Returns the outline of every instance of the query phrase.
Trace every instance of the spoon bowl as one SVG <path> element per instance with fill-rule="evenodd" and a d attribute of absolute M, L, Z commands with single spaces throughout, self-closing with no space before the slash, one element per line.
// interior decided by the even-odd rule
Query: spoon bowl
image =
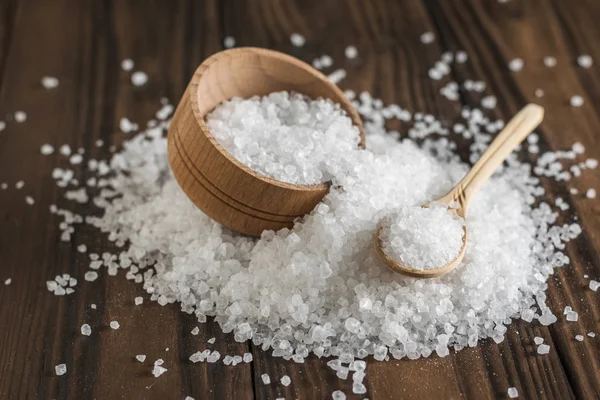
<path fill-rule="evenodd" d="M 286 227 L 290 228 L 295 220 L 310 212 L 329 191 L 329 183 L 310 185 L 288 184 L 265 176 L 244 165 L 227 152 L 209 130 L 204 120 L 205 116 L 221 103 L 234 97 L 248 98 L 256 95 L 260 96 L 279 91 L 294 91 L 315 99 L 319 97 L 329 99 L 340 105 L 360 132 L 360 147 L 364 148 L 364 133 L 359 115 L 340 89 L 323 74 L 300 60 L 279 52 L 257 48 L 237 48 L 216 53 L 204 61 L 195 72 L 176 110 L 168 131 L 168 158 L 175 178 L 185 193 L 197 207 L 214 220 L 234 231 L 253 236 L 260 236 L 264 230 L 278 230 Z"/>
<path fill-rule="evenodd" d="M 448 207 L 448 212 L 452 212 L 458 217 L 466 219 L 467 212 L 469 204 L 484 184 L 509 155 L 543 120 L 544 108 L 534 104 L 530 104 L 525 107 L 509 122 L 462 180 L 447 194 L 434 202 L 443 204 Z M 387 267 L 396 272 L 410 276 L 421 278 L 431 278 L 444 275 L 456 268 L 462 261 L 466 253 L 467 243 L 467 228 L 463 226 L 463 235 L 461 248 L 457 256 L 445 265 L 436 268 L 420 270 L 401 264 L 383 252 L 380 234 L 383 226 L 379 223 L 374 236 L 374 245 L 377 256 Z M 429 207 L 429 203 L 421 207 Z"/>

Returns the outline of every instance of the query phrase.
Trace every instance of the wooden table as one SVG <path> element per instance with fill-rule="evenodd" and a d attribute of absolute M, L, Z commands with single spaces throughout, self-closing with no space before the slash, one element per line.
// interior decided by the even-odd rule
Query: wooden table
<path fill-rule="evenodd" d="M 98 251 L 109 242 L 91 227 L 78 227 L 72 243 L 61 243 L 57 217 L 48 213 L 49 204 L 68 205 L 50 177 L 50 170 L 65 163 L 58 157 L 42 157 L 38 150 L 43 143 L 83 147 L 96 158 L 108 158 L 108 146 L 95 148 L 96 139 L 118 146 L 125 136 L 116 129 L 121 116 L 146 122 L 158 108 L 161 95 L 177 102 L 197 65 L 207 56 L 221 49 L 224 36 L 235 36 L 238 46 L 253 45 L 281 50 L 308 61 L 327 53 L 349 72 L 341 87 L 370 91 L 373 95 L 415 110 L 430 111 L 451 122 L 463 105 L 478 104 L 480 97 L 464 92 L 459 103 L 446 101 L 438 92 L 445 81 L 433 82 L 426 73 L 443 51 L 467 50 L 471 61 L 453 71 L 453 80 L 482 79 L 498 98 L 497 117 L 508 118 L 527 102 L 537 101 L 549 110 L 540 131 L 542 151 L 564 149 L 577 140 L 586 146 L 589 156 L 600 159 L 600 65 L 585 69 L 576 66 L 576 56 L 588 53 L 600 64 L 600 2 L 593 0 L 511 0 L 503 4 L 496 0 L 452 0 L 344 1 L 340 0 L 254 1 L 0 0 L 0 114 L 26 110 L 29 119 L 23 124 L 10 124 L 0 135 L 0 182 L 9 182 L 10 188 L 0 193 L 0 398 L 5 399 L 183 399 L 187 394 L 197 399 L 273 399 L 277 397 L 326 400 L 336 388 L 351 394 L 351 383 L 338 380 L 323 360 L 312 358 L 302 365 L 275 358 L 248 343 L 238 344 L 213 323 L 203 324 L 197 337 L 189 333 L 198 324 L 175 305 L 162 307 L 147 300 L 141 307 L 133 305 L 134 296 L 144 295 L 141 287 L 123 278 L 102 276 L 94 284 L 82 281 L 89 258 L 75 249 L 81 242 Z M 549 280 L 550 305 L 556 313 L 569 304 L 580 313 L 579 322 L 560 321 L 549 327 L 515 321 L 509 328 L 506 340 L 498 345 L 490 341 L 444 358 L 369 363 L 367 381 L 369 399 L 505 398 L 510 385 L 518 388 L 521 398 L 598 398 L 600 391 L 600 338 L 575 341 L 573 336 L 593 331 L 600 334 L 600 294 L 589 291 L 584 274 L 600 279 L 600 201 L 569 194 L 567 185 L 545 182 L 548 202 L 561 195 L 578 214 L 585 232 L 566 248 L 572 265 L 561 269 Z M 251 350 L 256 361 L 250 365 L 192 364 L 186 358 L 213 335 L 220 353 L 241 354 Z M 60 273 L 69 273 L 81 280 L 74 294 L 57 298 L 46 290 L 45 281 Z M 133 87 L 119 63 L 128 56 L 151 77 L 146 87 Z M 272 376 L 291 375 L 292 386 L 262 385 L 260 375 L 266 372 Z M 599 170 L 585 173 L 576 186 L 600 188 Z M 536 356 L 532 337 L 541 335 L 552 348 L 546 356 Z M 150 375 L 150 363 L 162 357 L 169 371 L 157 379 Z M 43 75 L 58 76 L 60 87 L 46 91 L 39 83 Z M 292 47 L 288 38 L 292 32 L 302 32 L 308 41 L 303 48 Z M 506 63 L 517 56 L 526 60 L 523 72 L 511 73 Z M 357 45 L 361 57 L 346 61 L 342 53 L 347 44 Z M 581 109 L 568 106 L 570 96 L 580 94 L 587 101 Z M 418 37 L 427 30 L 436 33 L 436 42 L 424 46 Z M 543 56 L 556 56 L 559 64 L 553 69 L 542 66 Z M 95 328 L 91 337 L 82 336 L 78 330 L 85 321 Z M 67 363 L 67 375 L 55 377 L 54 365 Z M 148 354 L 146 366 L 134 361 L 135 354 Z M 117 319 L 122 328 L 112 332 L 107 324 Z M 37 204 L 29 207 L 23 199 L 29 193 Z M 542 99 L 533 96 L 537 87 L 545 90 Z M 26 183 L 22 190 L 13 188 L 18 179 Z M 6 278 L 13 278 L 10 286 L 1 285 Z"/>

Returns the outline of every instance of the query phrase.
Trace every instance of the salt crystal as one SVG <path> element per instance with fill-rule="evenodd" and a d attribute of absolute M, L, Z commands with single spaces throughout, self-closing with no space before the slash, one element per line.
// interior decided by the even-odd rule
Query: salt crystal
<path fill-rule="evenodd" d="M 540 337 L 536 337 L 538 336 L 534 337 L 534 342 L 536 345 L 540 345 L 541 344 L 544 342 L 544 339 Z"/>
<path fill-rule="evenodd" d="M 576 340 L 580 342 L 582 342 L 584 340 L 584 336 L 582 335 L 577 335 L 575 336 L 575 340 Z"/>
<path fill-rule="evenodd" d="M 120 128 L 123 133 L 129 133 L 138 130 L 138 124 L 132 122 L 127 118 L 123 117 L 120 121 Z"/>
<path fill-rule="evenodd" d="M 48 144 L 45 144 L 41 146 L 40 150 L 41 154 L 45 155 L 49 155 L 53 153 L 54 152 L 54 148 L 52 145 Z"/>
<path fill-rule="evenodd" d="M 511 398 L 518 398 L 518 390 L 514 387 L 510 387 L 509 389 L 508 387 L 507 393 L 510 399 Z"/>
<path fill-rule="evenodd" d="M 485 96 L 481 101 L 482 108 L 483 107 L 489 109 L 493 109 L 496 107 L 497 101 L 496 97 L 494 96 Z"/>
<path fill-rule="evenodd" d="M 194 327 L 191 332 L 192 335 L 198 335 L 200 330 L 199 331 L 199 327 Z"/>
<path fill-rule="evenodd" d="M 0 121 L 0 132 L 4 131 L 6 127 L 6 122 L 4 121 Z"/>
<path fill-rule="evenodd" d="M 600 282 L 594 280 L 590 280 L 589 284 L 589 288 L 594 292 L 598 290 L 599 287 L 600 289 Z"/>
<path fill-rule="evenodd" d="M 588 337 L 592 337 L 592 338 L 596 336 L 597 335 L 593 332 L 588 332 L 587 335 Z"/>
<path fill-rule="evenodd" d="M 45 89 L 53 89 L 59 86 L 59 80 L 55 77 L 47 76 L 45 76 L 41 78 L 41 82 Z"/>
<path fill-rule="evenodd" d="M 347 46 L 345 50 L 345 54 L 346 58 L 351 59 L 353 59 L 357 57 L 358 55 L 358 51 L 355 46 Z"/>
<path fill-rule="evenodd" d="M 4 286 L 5 285 L 7 286 L 11 284 L 12 280 L 11 278 L 7 278 L 4 282 Z"/>
<path fill-rule="evenodd" d="M 571 322 L 575 322 L 578 321 L 578 313 L 574 311 L 568 311 L 566 315 L 566 320 Z"/>
<path fill-rule="evenodd" d="M 89 324 L 83 324 L 81 327 L 81 334 L 86 336 L 90 336 L 92 331 L 91 332 L 91 328 Z"/>
<path fill-rule="evenodd" d="M 280 379 L 281 384 L 285 386 L 289 386 L 291 384 L 291 380 L 289 376 L 285 375 Z"/>
<path fill-rule="evenodd" d="M 435 37 L 434 33 L 430 32 L 424 32 L 420 37 L 420 39 L 421 43 L 426 44 L 434 43 Z"/>
<path fill-rule="evenodd" d="M 547 56 L 548 57 L 544 57 L 543 61 L 545 66 L 551 68 L 557 65 L 557 61 L 555 57 Z"/>
<path fill-rule="evenodd" d="M 593 60 L 591 56 L 589 55 L 582 55 L 578 57 L 577 60 L 578 65 L 584 68 L 590 68 L 593 64 Z"/>
<path fill-rule="evenodd" d="M 122 60 L 121 64 L 121 68 L 125 71 L 131 71 L 134 67 L 134 62 L 133 60 L 128 58 L 129 59 L 126 59 Z"/>
<path fill-rule="evenodd" d="M 224 39 L 224 47 L 228 49 L 234 47 L 236 43 L 235 38 L 231 36 L 226 36 Z"/>
<path fill-rule="evenodd" d="M 154 377 L 158 377 L 164 373 L 167 372 L 167 369 L 159 365 L 155 365 L 152 371 L 152 375 L 153 373 Z"/>
<path fill-rule="evenodd" d="M 14 118 L 15 122 L 20 123 L 25 122 L 27 119 L 27 114 L 23 111 L 18 111 L 14 113 Z"/>
<path fill-rule="evenodd" d="M 592 188 L 591 188 L 586 191 L 586 197 L 590 199 L 595 198 L 596 196 L 596 190 Z"/>
<path fill-rule="evenodd" d="M 24 185 L 24 181 L 21 180 L 16 182 L 15 187 L 18 191 L 19 190 L 23 188 L 25 184 Z"/>
<path fill-rule="evenodd" d="M 35 201 L 31 196 L 27 196 L 26 195 L 25 200 L 28 205 L 32 205 L 36 202 Z"/>
<path fill-rule="evenodd" d="M 85 253 L 87 250 L 87 246 L 84 244 L 82 244 L 77 247 L 78 252 L 83 253 Z"/>
<path fill-rule="evenodd" d="M 336 390 L 332 392 L 332 399 L 335 400 L 346 400 L 346 396 L 345 393 L 339 390 Z"/>
<path fill-rule="evenodd" d="M 140 354 L 135 356 L 136 360 L 140 362 L 144 362 L 146 359 L 146 355 Z"/>
<path fill-rule="evenodd" d="M 118 322 L 119 321 L 111 321 L 110 323 L 110 327 L 115 330 L 118 329 L 119 329 L 120 325 Z"/>
<path fill-rule="evenodd" d="M 306 41 L 305 39 L 301 34 L 297 33 L 293 33 L 290 37 L 290 42 L 296 47 L 303 47 Z"/>
<path fill-rule="evenodd" d="M 464 64 L 468 59 L 468 55 L 466 52 L 462 51 L 457 51 L 455 57 L 455 61 L 459 64 Z"/>
<path fill-rule="evenodd" d="M 252 353 L 245 353 L 243 356 L 243 360 L 245 363 L 249 363 L 253 361 L 253 357 Z"/>
<path fill-rule="evenodd" d="M 509 62 L 508 67 L 511 71 L 516 72 L 517 72 L 521 71 L 524 65 L 524 61 L 520 58 L 516 58 L 514 59 L 513 59 Z"/>
<path fill-rule="evenodd" d="M 541 355 L 546 354 L 548 354 L 550 349 L 550 346 L 545 344 L 540 344 L 537 349 L 537 353 Z"/>
<path fill-rule="evenodd" d="M 66 364 L 60 364 L 55 366 L 55 372 L 57 376 L 61 376 L 65 374 L 67 371 L 67 369 Z"/>
<path fill-rule="evenodd" d="M 576 107 L 581 107 L 584 103 L 584 98 L 578 95 L 575 95 L 571 97 L 570 102 L 571 106 Z"/>
<path fill-rule="evenodd" d="M 261 379 L 264 385 L 267 385 L 271 383 L 270 376 L 268 374 L 264 373 L 261 375 Z"/>
<path fill-rule="evenodd" d="M 330 74 L 329 73 L 328 78 L 332 83 L 336 84 L 346 77 L 346 71 L 343 69 L 337 69 Z"/>
<path fill-rule="evenodd" d="M 97 308 L 96 304 L 93 304 L 93 302 L 90 306 L 91 308 L 95 310 L 96 308 L 97 310 Z"/>
<path fill-rule="evenodd" d="M 145 73 L 141 71 L 135 71 L 131 76 L 131 81 L 133 85 L 138 87 L 141 86 L 145 85 L 148 81 L 148 75 Z"/>
<path fill-rule="evenodd" d="M 209 344 L 214 344 L 216 340 L 216 338 L 214 337 L 207 340 L 208 345 Z"/>
<path fill-rule="evenodd" d="M 83 162 L 83 156 L 82 158 L 81 154 L 74 154 L 70 156 L 69 160 L 72 165 L 76 165 L 81 164 L 82 160 Z"/>

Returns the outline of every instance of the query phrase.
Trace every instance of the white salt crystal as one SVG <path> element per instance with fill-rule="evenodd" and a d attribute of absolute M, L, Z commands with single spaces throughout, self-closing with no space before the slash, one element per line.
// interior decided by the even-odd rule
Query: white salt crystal
<path fill-rule="evenodd" d="M 234 47 L 236 43 L 235 38 L 231 36 L 226 36 L 224 39 L 224 47 L 228 49 Z"/>
<path fill-rule="evenodd" d="M 91 308 L 95 310 L 96 308 L 97 310 L 97 308 L 96 304 L 93 304 L 93 302 L 90 306 Z"/>
<path fill-rule="evenodd" d="M 119 329 L 120 325 L 118 322 L 119 321 L 111 321 L 110 323 L 110 327 L 113 329 Z"/>
<path fill-rule="evenodd" d="M 546 354 L 548 354 L 550 349 L 550 346 L 545 344 L 540 344 L 537 349 L 537 353 L 541 355 Z"/>
<path fill-rule="evenodd" d="M 584 103 L 584 98 L 578 95 L 575 95 L 571 97 L 570 102 L 571 106 L 576 107 L 581 107 Z"/>
<path fill-rule="evenodd" d="M 131 122 L 128 118 L 123 117 L 120 121 L 120 128 L 123 133 L 128 133 L 136 131 L 139 127 L 137 123 L 135 123 Z"/>
<path fill-rule="evenodd" d="M 198 328 L 197 326 L 193 328 L 191 332 L 192 335 L 198 335 L 199 333 L 199 326 Z"/>
<path fill-rule="evenodd" d="M 456 63 L 460 64 L 464 64 L 468 59 L 468 54 L 464 51 L 457 51 L 455 55 L 455 59 Z"/>
<path fill-rule="evenodd" d="M 575 340 L 576 340 L 580 342 L 582 342 L 584 340 L 584 336 L 582 335 L 577 335 L 575 336 Z"/>
<path fill-rule="evenodd" d="M 139 296 L 134 298 L 134 303 L 135 305 L 139 305 L 143 304 L 143 297 L 142 297 Z"/>
<path fill-rule="evenodd" d="M 6 122 L 4 121 L 0 121 L 0 132 L 4 131 L 6 127 Z"/>
<path fill-rule="evenodd" d="M 57 376 L 61 376 L 65 374 L 67 371 L 67 369 L 66 364 L 60 364 L 55 366 L 55 372 Z"/>
<path fill-rule="evenodd" d="M 597 291 L 599 287 L 600 289 L 600 282 L 593 280 L 592 279 L 589 283 L 589 287 L 593 292 Z"/>
<path fill-rule="evenodd" d="M 335 400 L 346 400 L 346 396 L 345 393 L 339 390 L 336 390 L 332 392 L 332 399 Z"/>
<path fill-rule="evenodd" d="M 493 109 L 496 107 L 497 101 L 496 97 L 494 96 L 485 96 L 481 101 L 482 108 L 483 107 L 489 109 Z"/>
<path fill-rule="evenodd" d="M 131 76 L 131 81 L 133 85 L 138 87 L 141 86 L 145 85 L 148 81 L 148 75 L 145 73 L 141 71 L 135 71 Z"/>
<path fill-rule="evenodd" d="M 45 144 L 41 146 L 40 150 L 41 154 L 45 155 L 49 155 L 53 153 L 54 152 L 54 148 L 52 145 L 48 144 Z"/>
<path fill-rule="evenodd" d="M 593 64 L 593 60 L 591 56 L 589 55 L 582 55 L 578 57 L 577 60 L 578 65 L 584 68 L 590 68 Z"/>
<path fill-rule="evenodd" d="M 216 340 L 216 338 L 214 337 L 212 338 L 211 338 L 208 340 L 207 341 L 208 344 L 214 344 Z"/>
<path fill-rule="evenodd" d="M 280 379 L 281 384 L 285 386 L 289 386 L 291 384 L 291 380 L 289 376 L 285 375 Z"/>
<path fill-rule="evenodd" d="M 534 342 L 536 345 L 540 345 L 541 344 L 544 342 L 544 339 L 540 337 L 536 337 L 538 336 L 534 337 Z"/>
<path fill-rule="evenodd" d="M 27 114 L 23 111 L 18 111 L 14 113 L 14 119 L 17 123 L 21 123 L 26 121 L 27 119 Z"/>
<path fill-rule="evenodd" d="M 290 42 L 296 47 L 303 47 L 306 41 L 304 37 L 301 34 L 297 33 L 293 33 L 290 37 Z"/>
<path fill-rule="evenodd" d="M 59 149 L 59 151 L 62 155 L 66 156 L 70 156 L 72 151 L 69 145 L 65 144 L 66 145 L 62 145 Z"/>
<path fill-rule="evenodd" d="M 596 336 L 597 335 L 593 332 L 588 332 L 587 335 L 588 337 L 592 337 L 592 338 Z"/>
<path fill-rule="evenodd" d="M 83 162 L 83 156 L 82 158 L 81 154 L 74 154 L 70 156 L 69 160 L 72 165 L 76 165 L 81 164 L 82 160 Z"/>
<path fill-rule="evenodd" d="M 4 282 L 5 285 L 7 286 L 11 284 L 12 280 L 11 278 L 7 278 Z"/>
<path fill-rule="evenodd" d="M 445 208 L 433 205 L 429 207 L 402 207 L 381 221 L 380 239 L 383 252 L 387 255 L 401 264 L 419 270 L 432 269 L 442 267 L 457 257 L 462 246 L 464 220 L 454 215 Z"/>
<path fill-rule="evenodd" d="M 91 282 L 95 281 L 98 277 L 98 273 L 94 271 L 89 271 L 85 273 L 84 278 L 86 281 Z"/>
<path fill-rule="evenodd" d="M 435 36 L 433 32 L 426 32 L 422 34 L 421 33 L 420 39 L 421 43 L 425 44 L 429 44 L 434 42 L 435 38 Z"/>
<path fill-rule="evenodd" d="M 551 68 L 557 65 L 557 61 L 555 57 L 549 56 L 545 57 L 544 57 L 543 61 L 545 66 Z"/>
<path fill-rule="evenodd" d="M 164 373 L 167 372 L 167 369 L 159 365 L 155 365 L 152 371 L 152 375 L 153 373 L 154 377 L 158 377 Z"/>
<path fill-rule="evenodd" d="M 92 331 L 90 325 L 88 324 L 83 324 L 81 327 L 81 334 L 86 336 L 90 336 Z"/>
<path fill-rule="evenodd" d="M 540 98 L 544 96 L 544 91 L 542 89 L 538 88 L 534 91 L 534 95 L 539 98 Z"/>
<path fill-rule="evenodd" d="M 47 76 L 45 76 L 41 78 L 41 82 L 45 89 L 51 89 L 55 88 L 59 86 L 59 80 L 55 77 Z"/>
<path fill-rule="evenodd" d="M 84 244 L 82 244 L 77 247 L 78 252 L 83 253 L 85 253 L 87 250 L 87 246 Z"/>
<path fill-rule="evenodd" d="M 28 205 L 32 205 L 36 202 L 35 201 L 31 196 L 27 196 L 26 195 L 25 200 Z"/>
<path fill-rule="evenodd" d="M 518 398 L 518 390 L 514 387 L 510 387 L 509 389 L 508 387 L 507 393 L 510 399 L 511 398 Z"/>
<path fill-rule="evenodd" d="M 261 375 L 261 379 L 264 385 L 267 385 L 271 383 L 270 376 L 268 374 L 264 373 Z"/>
<path fill-rule="evenodd" d="M 516 72 L 517 72 L 521 71 L 524 65 L 524 61 L 520 58 L 516 58 L 514 59 L 513 59 L 509 62 L 508 67 L 511 71 Z"/>
<path fill-rule="evenodd" d="M 194 398 L 190 396 L 186 396 L 184 400 L 196 400 Z"/>
<path fill-rule="evenodd" d="M 578 321 L 578 313 L 574 311 L 568 311 L 566 314 L 566 320 L 571 322 L 575 322 Z"/>
<path fill-rule="evenodd" d="M 358 55 L 358 51 L 355 46 L 347 46 L 345 50 L 345 54 L 346 58 L 351 59 L 353 59 L 357 57 Z"/>
<path fill-rule="evenodd" d="M 253 354 L 251 353 L 245 353 L 243 356 L 243 360 L 245 363 L 249 363 L 253 361 Z"/>
<path fill-rule="evenodd" d="M 140 354 L 135 356 L 136 360 L 140 362 L 144 362 L 146 359 L 146 355 Z"/>
<path fill-rule="evenodd" d="M 591 188 L 586 191 L 586 197 L 590 199 L 595 198 L 596 196 L 596 190 L 592 188 Z"/>
<path fill-rule="evenodd" d="M 15 187 L 18 191 L 19 190 L 23 188 L 25 184 L 24 185 L 24 181 L 21 180 L 16 182 Z"/>
<path fill-rule="evenodd" d="M 329 73 L 328 78 L 332 83 L 336 84 L 338 83 L 346 77 L 346 72 L 345 70 L 340 68 L 341 69 L 337 69 L 330 74 Z"/>
<path fill-rule="evenodd" d="M 129 71 L 133 69 L 134 67 L 134 62 L 133 60 L 128 58 L 129 59 L 126 59 L 122 60 L 121 64 L 121 68 L 125 71 Z"/>

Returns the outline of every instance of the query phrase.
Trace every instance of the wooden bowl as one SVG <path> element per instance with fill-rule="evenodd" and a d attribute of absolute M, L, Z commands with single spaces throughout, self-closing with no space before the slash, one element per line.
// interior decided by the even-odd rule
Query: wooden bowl
<path fill-rule="evenodd" d="M 321 73 L 302 61 L 279 52 L 256 48 L 237 48 L 216 53 L 204 61 L 196 71 L 177 108 L 168 132 L 168 157 L 174 176 L 183 190 L 197 207 L 214 220 L 234 231 L 253 236 L 260 236 L 264 230 L 276 230 L 293 225 L 294 220 L 310 212 L 329 191 L 329 183 L 313 185 L 298 185 L 281 182 L 262 175 L 239 162 L 222 147 L 207 128 L 204 117 L 219 104 L 234 97 L 246 98 L 278 91 L 293 91 L 315 98 L 328 98 L 340 105 L 360 130 L 361 139 L 360 146 L 364 148 L 364 134 L 360 118 L 341 90 Z"/>

